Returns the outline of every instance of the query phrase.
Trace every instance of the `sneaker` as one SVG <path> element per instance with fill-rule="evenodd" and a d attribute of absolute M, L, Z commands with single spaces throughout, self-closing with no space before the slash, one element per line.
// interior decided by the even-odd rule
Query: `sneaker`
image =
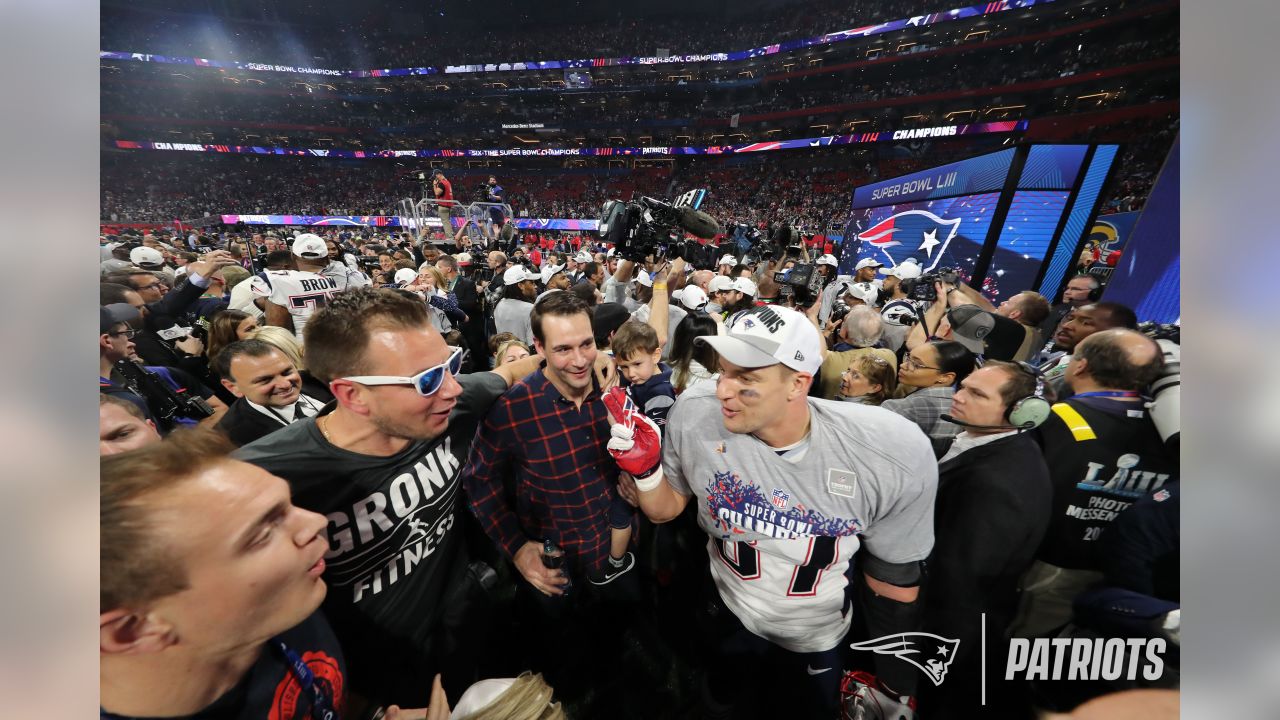
<path fill-rule="evenodd" d="M 615 566 L 610 562 L 606 563 L 604 575 L 600 579 L 593 578 L 589 579 L 591 583 L 598 586 L 606 585 L 630 571 L 635 567 L 636 562 L 633 553 L 627 552 L 622 559 L 622 566 Z"/>

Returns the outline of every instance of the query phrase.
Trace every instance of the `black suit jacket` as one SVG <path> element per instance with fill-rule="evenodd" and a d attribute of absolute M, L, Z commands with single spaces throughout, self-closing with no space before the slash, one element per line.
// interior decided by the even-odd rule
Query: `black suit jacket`
<path fill-rule="evenodd" d="M 1003 438 L 967 451 L 939 466 L 939 481 L 935 512 L 935 543 L 925 595 L 926 627 L 932 632 L 961 641 L 960 655 L 979 650 L 980 613 L 987 613 L 988 636 L 1000 637 L 1016 611 L 1018 580 L 1032 562 L 1049 525 L 1053 494 L 1049 471 L 1039 447 L 1030 436 L 1024 433 Z"/>
<path fill-rule="evenodd" d="M 233 402 L 216 427 L 223 432 L 238 446 L 243 446 L 286 426 L 284 422 L 267 416 L 251 407 L 246 399 L 242 397 Z"/>
<path fill-rule="evenodd" d="M 1014 717 L 1010 704 L 1018 696 L 1003 683 L 1003 674 L 992 675 L 992 668 L 1002 668 L 1007 652 L 1002 635 L 1016 612 L 1018 579 L 1031 563 L 1050 521 L 1052 490 L 1048 470 L 1038 446 L 1028 435 L 1020 433 L 971 449 L 940 465 L 935 515 L 935 544 L 922 593 L 924 630 L 960 642 L 944 683 L 939 688 L 921 681 L 921 709 L 928 708 L 929 717 L 966 719 L 974 717 Z M 986 613 L 986 641 L 991 702 L 984 713 L 978 706 L 981 679 L 982 613 Z"/>

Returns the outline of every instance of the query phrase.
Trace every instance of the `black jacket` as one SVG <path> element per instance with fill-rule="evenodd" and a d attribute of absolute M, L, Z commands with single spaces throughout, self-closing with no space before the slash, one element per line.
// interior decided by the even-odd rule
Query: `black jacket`
<path fill-rule="evenodd" d="M 940 465 L 935 515 L 935 544 L 925 592 L 926 629 L 946 637 L 961 640 L 960 656 L 979 649 L 980 613 L 987 613 L 988 634 L 1000 637 L 1017 609 L 1017 581 L 1031 563 L 1049 524 L 1053 495 L 1048 468 L 1037 444 L 1026 434 L 1015 434 L 969 450 Z"/>
<path fill-rule="evenodd" d="M 1047 467 L 1036 443 L 1024 433 L 1005 437 L 967 451 L 939 466 L 939 482 L 935 513 L 935 543 L 922 592 L 924 631 L 960 641 L 942 686 L 921 683 L 921 715 L 945 720 L 978 717 L 1022 717 L 1016 710 L 1018 703 L 1012 684 L 1003 682 L 1003 662 L 1007 654 L 1003 635 L 1017 608 L 1017 581 L 1033 560 L 1036 550 L 1048 526 L 1053 494 Z M 980 708 L 982 613 L 986 613 L 988 707 Z"/>
<path fill-rule="evenodd" d="M 250 406 L 245 398 L 242 397 L 233 402 L 216 427 L 228 436 L 235 445 L 243 446 L 286 426 L 283 421 L 269 417 Z"/>

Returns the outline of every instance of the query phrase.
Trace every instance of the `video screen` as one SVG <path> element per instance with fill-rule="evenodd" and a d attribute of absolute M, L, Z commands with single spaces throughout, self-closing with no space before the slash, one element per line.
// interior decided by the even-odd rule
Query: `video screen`
<path fill-rule="evenodd" d="M 1000 196 L 999 191 L 942 199 L 921 201 L 853 210 L 846 226 L 844 247 L 838 269 L 840 274 L 853 274 L 857 262 L 864 258 L 872 258 L 890 267 L 913 257 L 926 272 L 942 268 L 958 268 L 964 278 L 970 277 L 989 230 L 992 216 Z"/>
<path fill-rule="evenodd" d="M 1043 260 L 1053 239 L 1055 231 L 1066 205 L 1069 193 L 1064 190 L 1049 191 L 1019 191 L 1015 193 L 981 290 L 986 297 L 996 304 L 1023 290 L 1032 289 Z"/>

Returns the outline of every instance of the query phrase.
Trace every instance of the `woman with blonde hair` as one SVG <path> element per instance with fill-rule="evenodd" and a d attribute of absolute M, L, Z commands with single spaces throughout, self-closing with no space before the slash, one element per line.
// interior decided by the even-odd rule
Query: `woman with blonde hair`
<path fill-rule="evenodd" d="M 836 399 L 870 405 L 878 405 L 892 396 L 897 386 L 897 371 L 893 364 L 879 354 L 867 353 L 856 357 L 841 375 L 841 382 Z"/>
<path fill-rule="evenodd" d="M 459 306 L 455 295 L 448 291 L 448 284 L 442 272 L 431 263 L 424 263 L 418 270 L 418 277 L 407 285 L 403 289 L 419 293 L 428 301 L 432 325 L 442 333 L 466 321 L 467 315 Z"/>
<path fill-rule="evenodd" d="M 438 675 L 434 678 L 430 704 L 425 713 L 426 720 L 565 720 L 566 716 L 559 702 L 551 702 L 554 692 L 541 675 L 526 671 L 516 678 L 487 679 L 474 683 L 465 691 L 451 712 Z M 407 720 L 411 717 L 422 717 L 421 711 L 404 710 L 395 705 L 388 707 L 384 716 L 386 720 Z"/>
<path fill-rule="evenodd" d="M 494 356 L 494 368 L 499 367 L 507 363 L 522 359 L 531 356 L 530 348 L 523 342 L 513 337 L 500 343 L 496 349 Z"/>

